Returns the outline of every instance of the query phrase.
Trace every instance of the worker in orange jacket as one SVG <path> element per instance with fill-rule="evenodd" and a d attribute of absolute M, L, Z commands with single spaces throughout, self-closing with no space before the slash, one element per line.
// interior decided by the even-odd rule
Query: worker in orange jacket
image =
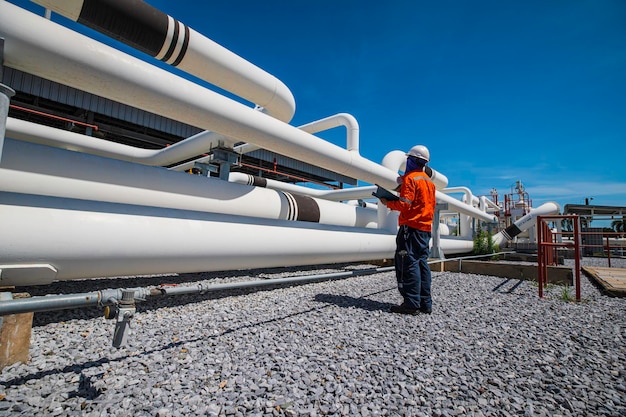
<path fill-rule="evenodd" d="M 432 313 L 431 282 L 431 272 L 428 264 L 429 250 L 436 200 L 435 196 L 436 190 L 434 184 L 426 173 L 425 168 L 430 159 L 429 149 L 422 145 L 416 145 L 407 154 L 406 168 L 399 191 L 399 199 L 393 201 L 381 198 L 381 203 L 385 204 L 389 209 L 399 211 L 399 229 L 396 239 L 395 268 L 399 291 L 404 300 L 400 305 L 390 307 L 391 312 L 405 314 Z"/>

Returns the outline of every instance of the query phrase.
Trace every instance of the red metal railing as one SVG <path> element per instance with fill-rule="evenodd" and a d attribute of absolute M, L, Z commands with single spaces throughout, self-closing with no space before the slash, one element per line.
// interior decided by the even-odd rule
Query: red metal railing
<path fill-rule="evenodd" d="M 547 279 L 548 265 L 555 265 L 558 258 L 557 248 L 561 247 L 568 248 L 574 248 L 574 256 L 575 264 L 574 268 L 575 282 L 575 295 L 576 301 L 581 301 L 580 268 L 580 225 L 579 216 L 575 215 L 553 215 L 551 216 L 537 216 L 537 221 L 538 263 L 538 296 L 543 299 L 544 286 L 547 285 Z M 552 231 L 548 224 L 549 221 L 561 220 L 568 219 L 572 220 L 574 230 L 571 241 L 559 242 L 557 238 L 563 232 L 556 232 Z"/>

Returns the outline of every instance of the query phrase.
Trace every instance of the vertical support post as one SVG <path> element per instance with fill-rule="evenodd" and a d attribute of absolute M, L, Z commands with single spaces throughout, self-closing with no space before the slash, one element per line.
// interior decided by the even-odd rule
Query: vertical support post
<path fill-rule="evenodd" d="M 580 259 L 581 255 L 580 248 L 580 238 L 581 240 L 580 231 L 580 219 L 577 215 L 574 220 L 574 230 L 575 252 L 575 280 L 576 290 L 575 288 L 577 302 L 581 301 L 580 275 Z"/>
<path fill-rule="evenodd" d="M 445 257 L 443 251 L 441 247 L 441 242 L 439 225 L 440 219 L 440 210 L 447 210 L 449 204 L 436 204 L 435 208 L 435 212 L 433 222 L 432 235 L 433 245 L 432 243 L 431 258 L 444 259 Z"/>
<path fill-rule="evenodd" d="M 4 38 L 0 38 L 0 162 L 2 158 L 2 153 L 6 129 L 6 122 L 8 115 L 9 105 L 10 99 L 15 93 L 15 91 L 6 85 L 2 84 L 3 68 L 4 40 Z"/>
<path fill-rule="evenodd" d="M 538 294 L 539 298 L 543 298 L 543 288 L 544 278 L 545 273 L 544 266 L 545 262 L 543 253 L 544 253 L 543 235 L 542 220 L 541 216 L 537 216 L 537 226 L 538 240 L 537 238 L 538 244 L 537 246 L 538 250 Z"/>

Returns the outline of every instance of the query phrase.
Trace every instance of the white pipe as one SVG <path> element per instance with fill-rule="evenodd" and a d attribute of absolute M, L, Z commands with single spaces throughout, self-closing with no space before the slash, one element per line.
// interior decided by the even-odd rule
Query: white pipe
<path fill-rule="evenodd" d="M 7 136 L 18 140 L 41 144 L 111 158 L 153 166 L 163 166 L 172 164 L 206 152 L 219 145 L 232 146 L 237 142 L 217 133 L 204 131 L 165 148 L 154 150 L 130 146 L 47 126 L 9 117 L 7 121 Z"/>
<path fill-rule="evenodd" d="M 347 132 L 346 144 L 346 148 L 348 151 L 359 152 L 359 126 L 357 120 L 351 115 L 347 113 L 341 113 L 300 126 L 299 129 L 309 133 L 316 133 L 337 127 L 344 126 Z"/>
<path fill-rule="evenodd" d="M 0 246 L 0 284 L 4 286 L 46 284 L 56 280 L 69 280 L 96 277 L 195 272 L 362 261 L 391 258 L 395 249 L 395 235 L 369 229 L 314 225 L 310 223 L 236 216 L 152 207 L 148 208 L 129 205 L 23 194 L 0 192 L 0 228 L 3 232 L 3 240 L 12 244 Z M 441 239 L 446 253 L 468 253 L 468 243 L 449 239 Z"/>
<path fill-rule="evenodd" d="M 359 126 L 357 120 L 351 115 L 347 113 L 340 113 L 338 114 L 303 125 L 299 126 L 298 128 L 308 133 L 316 133 L 341 126 L 345 126 L 347 131 L 346 136 L 346 149 L 350 151 L 359 152 Z M 261 148 L 260 146 L 248 143 L 235 147 L 235 151 L 241 153 L 248 153 Z"/>
<path fill-rule="evenodd" d="M 31 275 L 30 279 L 43 284 L 51 281 L 97 277 L 175 272 L 179 273 L 358 261 L 389 258 L 394 251 L 395 241 L 393 236 L 368 229 L 313 225 L 305 222 L 293 222 L 151 207 L 146 207 L 0 192 L 0 227 L 4 241 L 11 244 L 0 246 L 1 285 L 19 285 L 11 278 L 19 276 L 19 265 L 52 265 L 57 274 L 49 274 L 49 267 L 42 276 Z M 33 275 L 38 269 L 32 267 Z"/>
<path fill-rule="evenodd" d="M 456 193 L 460 193 L 460 192 L 464 193 L 464 197 L 463 202 L 470 205 L 475 206 L 479 204 L 479 199 L 473 195 L 472 191 L 468 187 L 460 186 L 453 187 L 448 187 L 440 191 L 446 194 Z"/>
<path fill-rule="evenodd" d="M 484 212 L 480 210 L 462 202 L 451 197 L 437 190 L 436 195 L 437 202 L 441 203 L 445 203 L 449 205 L 449 210 L 455 210 L 462 214 L 466 214 L 474 218 L 480 219 L 486 222 L 494 223 L 498 220 L 494 215 Z"/>
<path fill-rule="evenodd" d="M 6 2 L 0 2 L 0 35 L 5 38 L 5 65 L 121 102 L 192 125 L 249 143 L 254 143 L 266 149 L 357 179 L 389 188 L 396 187 L 398 174 L 352 152 L 348 151 L 197 85 L 35 15 Z"/>
<path fill-rule="evenodd" d="M 490 207 L 492 210 L 499 211 L 503 209 L 500 207 L 491 200 L 489 199 L 485 196 L 481 196 L 480 199 L 480 209 L 484 211 L 487 211 Z"/>
<path fill-rule="evenodd" d="M 494 235 L 492 239 L 495 244 L 500 246 L 508 240 L 511 240 L 524 231 L 529 229 L 535 225 L 537 216 L 557 214 L 560 210 L 560 206 L 554 202 L 548 202 L 536 208 L 531 209 L 530 211 L 504 230 Z"/>
<path fill-rule="evenodd" d="M 464 214 L 460 213 L 459 218 L 458 231 L 458 235 L 467 238 L 472 238 L 471 218 L 468 214 Z M 458 186 L 456 187 L 449 187 L 441 191 L 446 194 L 458 193 L 460 192 L 464 193 L 463 199 L 462 201 L 466 204 L 470 206 L 474 206 L 474 197 L 472 191 L 467 187 Z"/>
<path fill-rule="evenodd" d="M 359 199 L 372 198 L 372 193 L 376 190 L 377 186 L 368 186 L 331 190 L 314 189 L 293 184 L 265 178 L 253 176 L 252 175 L 238 172 L 231 172 L 229 175 L 229 181 L 241 184 L 260 186 L 270 189 L 285 191 L 332 201 L 344 201 L 354 199 Z"/>
<path fill-rule="evenodd" d="M 257 187 L 230 183 L 217 179 L 170 171 L 163 168 L 151 167 L 8 139 L 0 167 L 0 191 L 32 194 L 146 206 L 153 206 L 237 215 L 290 220 L 301 220 L 332 225 L 377 228 L 375 210 L 359 207 Z"/>
<path fill-rule="evenodd" d="M 295 113 L 295 101 L 291 92 L 280 80 L 199 33 L 144 2 L 126 4 L 125 13 L 120 13 L 120 9 L 114 9 L 104 1 L 92 1 L 90 5 L 93 15 L 82 16 L 84 0 L 31 0 L 36 3 L 52 10 L 72 20 L 77 21 L 89 27 L 145 52 L 163 61 L 250 101 L 266 109 L 267 113 L 285 122 L 289 122 Z M 135 39 L 128 39 L 138 32 L 121 33 L 119 23 L 112 25 L 106 25 L 121 18 L 129 25 L 136 24 L 139 28 L 148 15 L 151 22 L 150 28 L 153 32 L 163 29 L 162 33 L 144 33 Z M 153 37 L 158 41 L 165 39 L 161 54 L 141 48 L 143 43 L 153 43 Z M 179 53 L 173 54 L 170 59 L 162 59 L 173 38 L 176 31 Z M 111 19 L 94 22 L 94 15 L 109 15 Z M 167 21 L 168 27 L 158 25 L 162 21 Z M 181 49 L 186 40 L 186 50 Z"/>

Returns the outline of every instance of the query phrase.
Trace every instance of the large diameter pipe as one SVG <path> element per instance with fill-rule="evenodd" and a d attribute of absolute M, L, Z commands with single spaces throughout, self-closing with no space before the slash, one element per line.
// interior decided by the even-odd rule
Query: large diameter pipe
<path fill-rule="evenodd" d="M 142 1 L 116 0 L 99 1 L 95 0 L 31 0 L 34 2 L 156 58 L 250 101 L 266 109 L 269 115 L 289 123 L 295 112 L 295 101 L 291 92 L 280 80 L 168 15 Z"/>
<path fill-rule="evenodd" d="M 397 173 L 344 149 L 214 92 L 175 75 L 88 38 L 6 2 L 0 2 L 0 36 L 6 37 L 5 52 L 5 65 L 83 90 L 151 112 L 249 143 L 254 143 L 264 148 L 344 175 L 393 189 L 397 184 Z"/>
<path fill-rule="evenodd" d="M 370 229 L 334 226 L 179 210 L 0 192 L 0 228 L 3 242 L 11 242 L 0 246 L 1 285 L 21 285 L 12 278 L 12 269 L 22 264 L 52 264 L 57 272 L 55 277 L 41 276 L 41 285 L 56 280 L 174 272 L 178 273 L 363 261 L 389 258 L 395 250 L 395 236 Z"/>
<path fill-rule="evenodd" d="M 151 206 L 277 219 L 298 220 L 333 225 L 377 228 L 375 210 L 274 190 L 232 183 L 213 178 L 193 175 L 111 159 L 13 140 L 7 139 L 6 154 L 0 164 L 0 190 L 11 192 L 100 201 L 147 206 Z"/>

